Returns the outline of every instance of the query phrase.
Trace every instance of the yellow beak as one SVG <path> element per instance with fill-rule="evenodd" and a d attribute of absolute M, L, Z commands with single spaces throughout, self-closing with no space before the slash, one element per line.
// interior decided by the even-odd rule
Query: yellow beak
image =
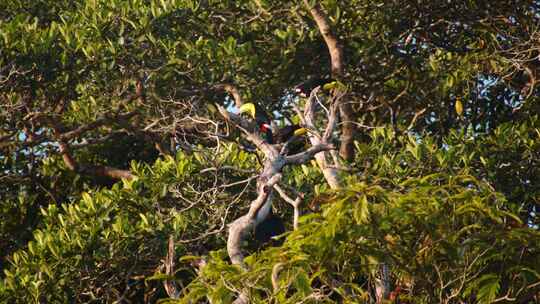
<path fill-rule="evenodd" d="M 294 131 L 294 136 L 301 136 L 307 133 L 307 129 L 305 128 L 300 128 Z"/>
<path fill-rule="evenodd" d="M 239 112 L 240 114 L 244 113 L 248 113 L 254 120 L 256 114 L 255 105 L 252 103 L 245 103 L 240 107 Z"/>

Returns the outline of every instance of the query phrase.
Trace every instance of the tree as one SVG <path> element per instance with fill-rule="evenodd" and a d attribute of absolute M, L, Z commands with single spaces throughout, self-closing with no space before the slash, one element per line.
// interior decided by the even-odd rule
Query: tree
<path fill-rule="evenodd" d="M 113 301 L 127 299 L 154 301 L 168 296 L 181 301 L 206 300 L 227 302 L 243 298 L 253 301 L 383 301 L 385 297 L 414 302 L 522 302 L 538 300 L 538 261 L 539 163 L 538 17 L 539 1 L 484 2 L 412 1 L 157 1 L 137 0 L 21 1 L 5 0 L 0 5 L 0 235 L 2 279 L 0 297 L 7 302 Z M 228 225 L 245 215 L 258 199 L 265 202 L 269 193 L 277 213 L 295 223 L 279 248 L 251 249 L 249 228 L 242 228 L 239 260 L 227 253 Z M 273 116 L 276 127 L 299 122 L 309 128 L 309 146 L 285 167 L 280 151 L 260 141 L 250 119 L 235 116 L 234 107 L 253 101 Z M 337 81 L 314 91 L 310 99 L 295 97 L 293 87 L 306 79 L 331 76 Z M 374 295 L 379 265 L 388 265 L 383 294 Z M 308 204 L 311 214 L 298 217 Z M 243 270 L 226 260 L 246 266 Z"/>

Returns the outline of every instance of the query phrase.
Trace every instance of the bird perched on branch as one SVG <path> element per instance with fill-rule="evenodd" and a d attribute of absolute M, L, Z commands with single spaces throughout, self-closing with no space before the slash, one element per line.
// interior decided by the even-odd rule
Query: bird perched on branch
<path fill-rule="evenodd" d="M 269 117 L 260 107 L 250 103 L 245 103 L 240 109 L 240 114 L 246 113 L 256 121 L 259 130 L 265 137 L 266 142 L 270 144 L 283 144 L 296 137 L 302 141 L 301 136 L 307 133 L 307 129 L 295 124 L 296 125 L 288 125 L 273 131 Z M 303 147 L 304 145 L 300 146 L 296 145 L 292 141 L 289 145 L 289 151 L 294 154 L 298 149 Z"/>
<path fill-rule="evenodd" d="M 259 106 L 252 103 L 245 103 L 240 107 L 239 111 L 240 115 L 245 113 L 255 120 L 256 124 L 259 129 L 258 131 L 266 137 L 265 139 L 268 143 L 272 143 L 272 133 L 271 120 L 265 111 Z"/>
<path fill-rule="evenodd" d="M 275 133 L 273 137 L 273 143 L 278 144 L 284 143 L 286 142 L 294 136 L 301 136 L 307 133 L 307 129 L 304 128 L 296 124 L 292 125 L 288 125 L 278 129 Z"/>
<path fill-rule="evenodd" d="M 254 233 L 254 237 L 257 243 L 257 248 L 260 248 L 268 243 L 272 246 L 276 246 L 281 245 L 282 241 L 275 240 L 275 237 L 280 235 L 285 232 L 285 228 L 283 220 L 279 216 L 275 215 L 270 209 L 270 212 L 264 220 L 255 227 Z"/>
<path fill-rule="evenodd" d="M 294 87 L 294 92 L 298 95 L 302 97 L 306 97 L 310 95 L 312 90 L 319 86 L 321 86 L 323 90 L 328 90 L 332 88 L 328 87 L 333 83 L 337 82 L 333 79 L 329 77 L 325 77 L 323 78 L 311 78 L 302 82 Z"/>
<path fill-rule="evenodd" d="M 275 133 L 273 137 L 273 142 L 276 144 L 283 144 L 288 143 L 288 154 L 295 154 L 300 152 L 306 148 L 307 141 L 305 137 L 302 136 L 307 133 L 307 129 L 295 124 L 296 125 L 289 125 L 278 129 Z"/>

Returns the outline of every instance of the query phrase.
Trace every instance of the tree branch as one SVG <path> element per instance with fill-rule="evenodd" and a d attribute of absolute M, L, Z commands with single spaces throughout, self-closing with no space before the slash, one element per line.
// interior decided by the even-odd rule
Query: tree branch
<path fill-rule="evenodd" d="M 235 102 L 236 107 L 239 108 L 244 104 L 243 100 L 237 87 L 231 84 L 219 84 L 214 86 L 215 89 L 220 89 L 225 91 L 230 94 L 231 94 Z"/>
<path fill-rule="evenodd" d="M 343 73 L 343 53 L 342 48 L 337 38 L 332 31 L 326 16 L 318 3 L 311 7 L 308 0 L 304 0 L 304 4 L 311 14 L 314 19 L 325 42 L 328 48 L 330 54 L 331 60 L 331 70 L 333 76 L 341 76 Z"/>
<path fill-rule="evenodd" d="M 126 179 L 131 179 L 135 177 L 129 170 L 125 170 L 104 166 L 81 165 L 73 158 L 71 154 L 68 146 L 66 142 L 60 141 L 59 144 L 59 151 L 63 158 L 64 162 L 69 169 L 75 172 L 80 174 L 84 174 L 101 177 L 107 177 L 111 178 L 115 180 Z"/>
<path fill-rule="evenodd" d="M 253 123 L 236 114 L 227 112 L 224 107 L 218 106 L 218 110 L 225 119 L 233 124 L 240 129 L 249 141 L 256 145 L 256 147 L 264 153 L 265 159 L 263 169 L 257 180 L 257 198 L 251 202 L 249 210 L 247 213 L 234 221 L 229 225 L 229 233 L 227 243 L 227 250 L 232 263 L 240 266 L 245 269 L 244 256 L 241 249 L 241 245 L 245 239 L 253 229 L 267 217 L 272 207 L 272 198 L 273 190 L 282 177 L 281 172 L 286 165 L 293 164 L 300 164 L 308 161 L 316 155 L 321 155 L 321 151 L 326 151 L 334 148 L 328 143 L 337 119 L 337 106 L 333 105 L 325 132 L 325 137 L 317 136 L 317 142 L 305 151 L 292 155 L 287 155 L 287 147 L 277 150 L 278 145 L 271 145 L 264 141 L 258 132 L 258 128 Z M 234 303 L 247 303 L 248 298 L 243 290 Z M 307 127 L 312 129 L 311 132 L 318 133 L 313 123 Z M 300 212 L 296 209 L 296 223 Z M 305 108 L 312 111 L 312 107 Z M 311 112 L 310 117 L 315 116 Z"/>
<path fill-rule="evenodd" d="M 329 120 L 324 136 L 321 136 L 319 132 L 316 131 L 315 122 L 315 99 L 317 98 L 317 94 L 320 88 L 315 88 L 311 93 L 305 105 L 304 113 L 304 117 L 307 127 L 311 130 L 309 138 L 312 146 L 317 146 L 330 139 L 335 123 L 337 114 L 336 113 L 336 109 L 340 99 L 335 99 L 332 104 L 330 114 Z M 315 158 L 319 167 L 323 173 L 326 180 L 332 189 L 336 189 L 342 187 L 338 177 L 338 170 L 332 166 L 328 166 L 326 158 L 326 153 L 320 152 L 315 155 Z"/>
<path fill-rule="evenodd" d="M 343 49 L 337 37 L 332 30 L 328 19 L 318 3 L 313 6 L 310 5 L 308 0 L 304 0 L 303 2 L 315 21 L 328 49 L 331 59 L 331 69 L 332 77 L 339 80 L 344 75 L 344 68 Z M 339 108 L 342 122 L 342 129 L 340 152 L 341 157 L 346 160 L 351 161 L 354 157 L 354 146 L 353 144 L 355 128 L 354 121 L 354 112 L 352 106 L 348 103 L 341 103 Z"/>
<path fill-rule="evenodd" d="M 300 215 L 300 209 L 301 197 L 299 196 L 294 200 L 288 196 L 282 188 L 277 184 L 274 187 L 274 188 L 282 198 L 284 200 L 288 203 L 293 206 L 294 213 L 293 216 L 293 226 L 294 230 L 298 230 L 298 223 Z"/>

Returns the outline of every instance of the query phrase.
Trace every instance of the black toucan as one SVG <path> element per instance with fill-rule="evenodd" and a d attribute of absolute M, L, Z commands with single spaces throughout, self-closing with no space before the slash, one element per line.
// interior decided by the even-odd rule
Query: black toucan
<path fill-rule="evenodd" d="M 254 237 L 257 243 L 257 248 L 260 248 L 264 245 L 269 244 L 272 246 L 277 246 L 281 245 L 282 241 L 276 240 L 273 238 L 284 233 L 285 231 L 285 226 L 283 220 L 278 216 L 271 211 L 264 220 L 257 225 L 254 231 Z"/>
<path fill-rule="evenodd" d="M 307 133 L 307 129 L 295 124 L 296 125 L 290 125 L 279 128 L 275 133 L 274 131 L 273 140 L 275 144 L 283 144 L 289 141 L 293 136 L 295 137 L 292 141 L 288 143 L 288 154 L 295 154 L 300 152 L 305 149 L 306 145 L 306 138 L 301 136 Z"/>
<path fill-rule="evenodd" d="M 244 103 L 239 109 L 240 114 L 246 113 L 254 119 L 255 119 L 258 125 L 265 124 L 263 123 L 270 124 L 271 120 L 269 116 L 264 109 L 259 106 L 259 105 L 252 103 Z"/>
<path fill-rule="evenodd" d="M 279 144 L 287 142 L 291 137 L 296 136 L 300 136 L 305 134 L 307 130 L 298 125 L 294 124 L 296 125 L 290 125 L 280 128 L 275 132 L 274 133 L 273 137 L 273 141 L 275 144 Z"/>
<path fill-rule="evenodd" d="M 252 103 L 245 103 L 240 107 L 239 112 L 241 114 L 246 113 L 255 120 L 257 125 L 259 129 L 258 131 L 265 136 L 265 140 L 272 145 L 272 133 L 271 120 L 264 109 L 257 105 Z"/>
<path fill-rule="evenodd" d="M 331 78 L 327 77 L 323 78 L 311 78 L 307 80 L 306 80 L 294 87 L 294 92 L 298 95 L 302 97 L 307 97 L 310 95 L 312 90 L 321 85 L 323 89 L 327 89 L 324 87 L 336 81 L 335 80 Z"/>

